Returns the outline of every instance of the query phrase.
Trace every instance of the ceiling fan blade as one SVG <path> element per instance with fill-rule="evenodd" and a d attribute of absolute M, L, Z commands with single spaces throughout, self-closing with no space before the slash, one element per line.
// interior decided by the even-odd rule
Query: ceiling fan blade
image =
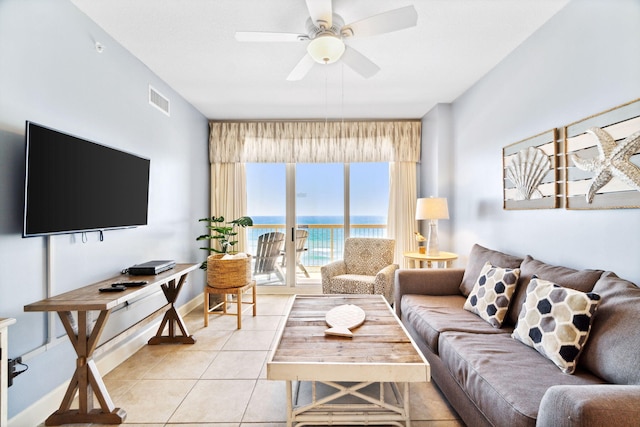
<path fill-rule="evenodd" d="M 309 72 L 316 62 L 314 60 L 309 54 L 306 54 L 298 63 L 290 73 L 287 78 L 288 81 L 295 81 L 300 80 L 305 77 L 308 72 Z"/>
<path fill-rule="evenodd" d="M 308 36 L 303 34 L 274 32 L 247 32 L 239 31 L 234 34 L 237 41 L 246 42 L 290 42 L 295 41 L 308 40 Z"/>
<path fill-rule="evenodd" d="M 345 51 L 341 58 L 343 62 L 359 74 L 366 78 L 369 78 L 376 74 L 380 69 L 378 66 L 362 54 L 356 50 L 348 46 L 347 46 Z"/>
<path fill-rule="evenodd" d="M 342 30 L 342 35 L 346 37 L 351 36 L 368 36 L 386 33 L 408 28 L 417 25 L 418 14 L 414 6 L 410 5 L 405 7 L 381 13 L 355 22 L 344 26 Z"/>
<path fill-rule="evenodd" d="M 313 23 L 319 28 L 321 23 L 323 25 L 327 28 L 330 28 L 332 25 L 332 0 L 306 0 L 307 7 L 311 18 Z"/>

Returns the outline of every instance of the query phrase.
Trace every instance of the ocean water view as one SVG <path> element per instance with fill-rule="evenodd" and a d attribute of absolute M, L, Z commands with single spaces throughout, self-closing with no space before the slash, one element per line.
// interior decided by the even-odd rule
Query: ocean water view
<path fill-rule="evenodd" d="M 297 228 L 307 230 L 309 234 L 305 245 L 306 251 L 302 253 L 301 261 L 305 266 L 318 267 L 342 258 L 344 238 L 344 221 L 342 216 L 298 216 Z M 379 216 L 351 216 L 351 229 L 349 235 L 353 237 L 386 237 L 386 218 Z M 249 253 L 256 253 L 258 237 L 263 234 L 274 231 L 285 233 L 285 216 L 252 216 L 255 225 L 248 230 Z"/>

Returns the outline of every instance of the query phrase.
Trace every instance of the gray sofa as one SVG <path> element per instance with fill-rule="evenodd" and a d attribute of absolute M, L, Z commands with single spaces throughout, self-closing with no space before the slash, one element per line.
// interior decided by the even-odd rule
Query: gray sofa
<path fill-rule="evenodd" d="M 547 264 L 529 256 L 521 258 L 475 245 L 472 249 L 466 269 L 401 269 L 396 272 L 394 303 L 397 314 L 431 365 L 431 376 L 453 407 L 468 426 L 640 426 L 640 289 L 632 283 L 617 277 L 614 273 L 597 270 L 578 270 Z M 598 294 L 600 298 L 586 343 L 579 354 L 575 373 L 567 374 L 537 350 L 513 338 L 512 334 L 533 278 L 546 280 L 564 287 Z M 520 274 L 503 323 L 499 329 L 463 307 L 486 262 L 499 267 L 519 269 Z"/>

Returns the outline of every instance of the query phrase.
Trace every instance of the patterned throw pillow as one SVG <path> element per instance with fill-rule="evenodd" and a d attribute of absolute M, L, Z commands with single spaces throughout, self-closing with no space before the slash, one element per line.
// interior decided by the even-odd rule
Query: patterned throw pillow
<path fill-rule="evenodd" d="M 587 340 L 591 327 L 592 321 L 600 300 L 600 295 L 593 293 L 586 293 L 563 287 L 551 282 L 533 277 L 527 288 L 527 295 L 512 337 L 533 348 L 556 364 L 564 373 L 571 374 L 575 372 L 578 357 Z"/>
<path fill-rule="evenodd" d="M 472 312 L 478 315 L 483 319 L 496 328 L 500 328 L 508 310 L 510 301 L 515 289 L 520 273 L 520 268 L 504 268 L 493 266 L 490 262 L 486 262 L 475 284 L 464 305 L 464 309 Z"/>

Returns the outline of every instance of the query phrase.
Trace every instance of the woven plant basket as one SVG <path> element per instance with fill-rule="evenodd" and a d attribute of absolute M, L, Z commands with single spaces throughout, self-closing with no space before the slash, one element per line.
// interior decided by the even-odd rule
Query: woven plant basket
<path fill-rule="evenodd" d="M 207 259 L 207 282 L 208 286 L 216 288 L 235 288 L 243 286 L 251 281 L 251 255 L 247 254 L 247 258 L 222 260 L 223 254 L 212 254 Z"/>

